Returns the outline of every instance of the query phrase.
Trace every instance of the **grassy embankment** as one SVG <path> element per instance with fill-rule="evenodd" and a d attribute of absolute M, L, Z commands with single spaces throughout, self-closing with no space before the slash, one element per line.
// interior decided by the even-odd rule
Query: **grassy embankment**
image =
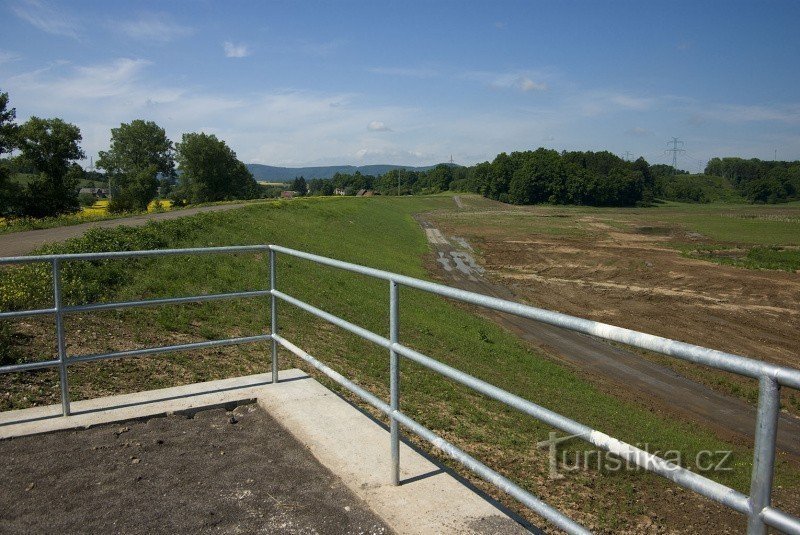
<path fill-rule="evenodd" d="M 482 460 L 597 529 L 636 529 L 639 514 L 684 524 L 717 508 L 672 484 L 649 474 L 590 470 L 571 473 L 562 481 L 547 480 L 547 454 L 535 448 L 535 441 L 546 439 L 550 428 L 408 362 L 402 362 L 402 410 Z M 423 266 L 428 246 L 411 213 L 451 207 L 451 197 L 417 197 L 409 198 L 326 198 L 262 204 L 224 213 L 206 214 L 129 229 L 96 230 L 84 239 L 55 249 L 72 250 L 276 243 L 421 278 L 430 278 Z M 401 340 L 410 346 L 530 400 L 633 443 L 646 444 L 650 451 L 678 450 L 689 460 L 700 450 L 724 450 L 732 447 L 689 422 L 669 421 L 599 391 L 573 373 L 537 355 L 515 337 L 464 308 L 437 297 L 402 288 Z M 131 262 L 77 264 L 64 271 L 68 304 L 94 299 L 125 300 L 265 288 L 268 277 L 264 255 L 177 257 Z M 268 323 L 268 307 L 265 299 L 142 309 L 69 317 L 66 327 L 70 353 L 77 354 L 262 332 Z M 70 368 L 73 399 L 267 371 L 269 355 L 264 345 L 156 357 L 99 362 Z M 280 256 L 278 280 L 281 290 L 379 333 L 388 334 L 387 287 L 386 283 Z M 388 357 L 385 352 L 282 303 L 278 313 L 283 336 L 386 399 L 388 388 Z M 57 401 L 57 376 L 51 372 L 0 377 L 4 409 Z M 0 307 L 46 302 L 50 285 L 31 286 L 32 273 L 17 269 L 0 277 L 0 295 L 7 299 Z M 16 339 L 20 346 L 16 358 L 41 358 L 52 352 L 52 320 L 24 322 Z M 707 474 L 744 492 L 749 487 L 750 451 L 734 445 L 733 471 Z M 780 459 L 777 474 L 778 500 L 796 511 L 800 475 L 795 467 Z M 570 452 L 586 449 L 586 444 L 576 440 L 564 446 Z M 286 353 L 281 353 L 282 368 L 299 364 Z M 731 513 L 732 526 L 743 526 L 741 518 Z M 505 498 L 483 484 L 489 493 Z M 35 275 L 46 277 L 46 267 Z"/>

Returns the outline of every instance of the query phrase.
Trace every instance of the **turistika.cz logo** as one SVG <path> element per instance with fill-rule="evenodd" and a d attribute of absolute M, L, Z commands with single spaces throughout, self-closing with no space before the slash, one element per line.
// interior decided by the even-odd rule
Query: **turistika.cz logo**
<path fill-rule="evenodd" d="M 536 443 L 538 449 L 548 449 L 549 479 L 563 479 L 565 472 L 596 470 L 602 472 L 614 472 L 651 470 L 658 467 L 669 470 L 676 470 L 682 467 L 698 472 L 721 472 L 732 471 L 731 460 L 732 450 L 702 450 L 690 457 L 678 450 L 669 450 L 662 452 L 658 450 L 651 451 L 648 443 L 623 447 L 617 452 L 612 453 L 608 451 L 597 449 L 581 450 L 558 448 L 563 444 L 574 439 L 586 439 L 588 434 L 580 434 L 560 436 L 555 432 L 550 432 L 547 439 Z"/>

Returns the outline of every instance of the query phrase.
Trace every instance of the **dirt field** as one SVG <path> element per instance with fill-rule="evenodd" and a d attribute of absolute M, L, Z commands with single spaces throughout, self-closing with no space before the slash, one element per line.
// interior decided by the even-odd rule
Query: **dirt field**
<path fill-rule="evenodd" d="M 180 415 L 107 425 L 87 430 L 62 432 L 0 441 L 0 455 L 4 460 L 2 468 L 3 491 L 0 495 L 0 532 L 7 533 L 320 533 L 375 534 L 392 533 L 389 528 L 267 413 L 253 405 L 243 405 L 228 413 L 223 409 L 201 411 L 190 417 Z"/>
<path fill-rule="evenodd" d="M 509 298 L 519 299 L 532 305 L 794 367 L 800 367 L 800 357 L 797 352 L 800 324 L 800 278 L 797 273 L 771 270 L 754 270 L 709 262 L 680 254 L 694 247 L 737 245 L 728 238 L 740 221 L 748 225 L 741 230 L 745 240 L 765 240 L 770 230 L 752 225 L 760 217 L 771 224 L 785 220 L 787 228 L 797 224 L 800 207 L 766 207 L 700 211 L 693 207 L 663 207 L 647 209 L 585 209 L 547 206 L 513 207 L 473 196 L 463 196 L 452 209 L 425 215 L 459 249 L 459 240 L 472 249 L 482 276 L 507 290 Z M 646 356 L 720 392 L 751 402 L 757 399 L 757 382 L 660 356 Z M 784 389 L 784 410 L 797 415 L 800 411 L 800 394 Z M 793 239 L 773 233 L 775 243 Z"/>

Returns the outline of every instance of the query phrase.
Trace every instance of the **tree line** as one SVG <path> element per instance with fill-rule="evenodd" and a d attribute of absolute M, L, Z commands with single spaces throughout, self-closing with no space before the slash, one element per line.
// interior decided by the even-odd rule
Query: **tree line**
<path fill-rule="evenodd" d="M 137 119 L 112 129 L 109 150 L 99 152 L 97 167 L 104 170 L 104 174 L 87 172 L 76 162 L 86 157 L 80 146 L 82 139 L 80 128 L 59 118 L 44 119 L 33 116 L 21 126 L 16 124 L 16 109 L 10 107 L 8 93 L 0 93 L 0 217 L 43 217 L 79 211 L 78 187 L 82 180 L 101 180 L 108 183 L 110 192 L 109 210 L 113 212 L 144 211 L 159 193 L 177 204 L 187 204 L 259 197 L 260 189 L 252 175 L 227 144 L 213 135 L 202 133 L 184 133 L 179 143 L 173 143 L 166 135 L 165 130 L 152 121 Z M 21 171 L 33 176 L 24 186 L 14 180 L 12 175 Z"/>
<path fill-rule="evenodd" d="M 777 203 L 800 199 L 800 161 L 765 161 L 758 159 L 746 159 L 735 157 L 712 158 L 708 163 L 705 169 L 705 175 L 722 177 L 730 181 L 743 197 L 754 203 Z"/>
<path fill-rule="evenodd" d="M 649 205 L 659 200 L 700 203 L 721 200 L 737 202 L 772 203 L 800 199 L 800 162 L 768 162 L 755 159 L 717 158 L 710 160 L 704 174 L 697 175 L 662 164 L 650 165 L 643 157 L 630 162 L 606 151 L 558 151 L 541 148 L 536 150 L 498 154 L 494 160 L 466 167 L 449 164 L 440 164 L 427 171 L 395 169 L 379 176 L 337 173 L 332 179 L 310 179 L 298 177 L 290 188 L 301 194 L 320 195 L 354 195 L 360 190 L 372 190 L 381 195 L 410 195 L 449 191 L 479 193 L 486 197 L 513 204 L 536 204 L 540 203 L 600 206 L 620 206 Z"/>
<path fill-rule="evenodd" d="M 444 191 L 473 192 L 504 202 L 518 204 L 552 203 L 557 204 L 577 204 L 599 206 L 630 206 L 640 202 L 652 202 L 655 186 L 649 165 L 644 159 L 628 162 L 608 152 L 562 152 L 542 148 L 532 151 L 501 153 L 492 161 L 466 167 L 449 164 L 440 164 L 427 171 L 394 169 L 380 176 L 338 173 L 330 179 L 313 179 L 307 182 L 307 192 L 312 195 L 332 195 L 336 192 L 353 196 L 358 190 L 371 190 L 383 195 L 402 195 L 435 193 Z"/>

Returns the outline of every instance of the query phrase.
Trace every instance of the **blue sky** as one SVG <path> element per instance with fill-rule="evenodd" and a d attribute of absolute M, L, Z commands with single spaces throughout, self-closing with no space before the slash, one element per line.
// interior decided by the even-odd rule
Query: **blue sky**
<path fill-rule="evenodd" d="M 8 91 L 21 121 L 32 115 L 58 116 L 81 126 L 88 156 L 108 147 L 110 128 L 137 118 L 157 121 L 174 141 L 184 132 L 205 131 L 225 139 L 244 161 L 286 166 L 385 163 L 420 165 L 449 160 L 469 164 L 493 158 L 498 152 L 536 148 L 603 150 L 646 157 L 651 163 L 667 162 L 666 143 L 673 135 L 686 142 L 680 165 L 695 172 L 711 156 L 733 155 L 771 159 L 800 159 L 800 2 L 443 2 L 56 2 L 41 0 L 10 0 L 0 5 L 0 90 Z"/>

